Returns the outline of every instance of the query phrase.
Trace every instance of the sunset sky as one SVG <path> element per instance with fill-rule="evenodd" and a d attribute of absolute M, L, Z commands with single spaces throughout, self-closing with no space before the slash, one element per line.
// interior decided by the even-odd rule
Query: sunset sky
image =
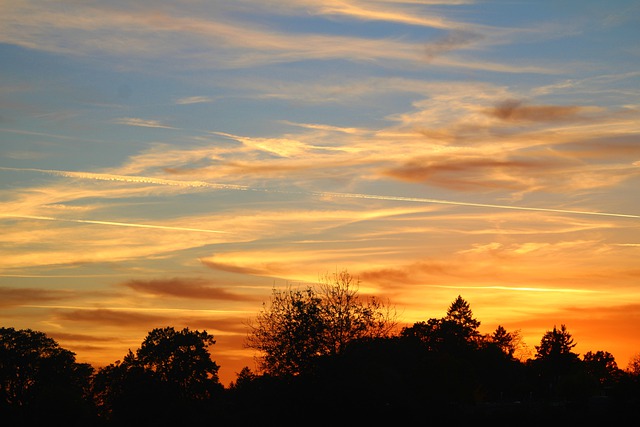
<path fill-rule="evenodd" d="M 565 323 L 577 344 L 575 352 L 610 351 L 622 369 L 640 349 L 640 7 L 639 1 L 306 0 L 56 1 L 0 0 L 0 326 L 41 330 L 96 368 L 121 359 L 129 349 L 136 350 L 150 329 L 167 326 L 206 330 L 218 341 L 211 351 L 226 386 L 245 365 L 254 370 L 253 351 L 244 348 L 248 324 L 275 289 L 317 282 L 321 276 L 345 269 L 360 280 L 360 295 L 376 295 L 396 307 L 401 325 L 443 316 L 458 294 L 468 301 L 485 334 L 500 325 L 520 332 L 532 352 L 545 332 Z"/>

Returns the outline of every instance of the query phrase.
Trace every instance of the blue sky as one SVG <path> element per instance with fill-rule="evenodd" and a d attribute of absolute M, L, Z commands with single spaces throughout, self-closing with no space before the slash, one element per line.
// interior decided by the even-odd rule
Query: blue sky
<path fill-rule="evenodd" d="M 387 297 L 407 323 L 441 316 L 459 293 L 470 303 L 486 334 L 500 324 L 521 332 L 530 350 L 554 324 L 565 323 L 583 351 L 610 350 L 622 367 L 638 351 L 640 204 L 637 194 L 640 172 L 640 47 L 640 5 L 633 1 L 336 1 L 277 0 L 193 1 L 0 1 L 0 181 L 2 237 L 0 241 L 0 316 L 5 326 L 43 330 L 77 353 L 78 358 L 98 365 L 114 361 L 139 344 L 149 329 L 167 325 L 207 329 L 218 339 L 214 353 L 226 383 L 245 365 L 253 367 L 252 353 L 243 348 L 247 319 L 256 314 L 274 287 L 313 282 L 326 273 L 346 269 L 361 280 L 361 294 Z"/>

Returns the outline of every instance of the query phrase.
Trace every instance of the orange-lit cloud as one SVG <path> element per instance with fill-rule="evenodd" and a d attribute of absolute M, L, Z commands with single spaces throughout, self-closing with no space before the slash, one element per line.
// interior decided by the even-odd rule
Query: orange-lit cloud
<path fill-rule="evenodd" d="M 528 105 L 522 101 L 518 100 L 506 100 L 499 103 L 493 108 L 486 113 L 504 121 L 523 121 L 538 122 L 561 121 L 576 118 L 583 108 L 577 106 L 565 106 L 543 105 Z"/>
<path fill-rule="evenodd" d="M 6 308 L 13 307 L 18 307 L 27 304 L 32 304 L 56 301 L 61 301 L 69 298 L 73 293 L 69 291 L 32 288 L 16 288 L 0 287 L 0 307 Z"/>
<path fill-rule="evenodd" d="M 403 180 L 418 182 L 464 191 L 479 190 L 505 189 L 510 191 L 529 190 L 533 187 L 540 188 L 540 184 L 533 178 L 551 170 L 564 166 L 559 159 L 507 159 L 503 160 L 482 158 L 459 159 L 453 158 L 445 158 L 441 160 L 416 159 L 398 167 L 383 171 L 386 175 Z"/>
<path fill-rule="evenodd" d="M 263 64 L 309 60 L 346 59 L 352 61 L 389 61 L 415 63 L 422 59 L 424 50 L 420 43 L 384 38 L 374 39 L 334 35 L 298 33 L 294 35 L 250 23 L 234 20 L 231 13 L 219 13 L 209 16 L 190 16 L 168 7 L 150 12 L 141 6 L 124 10 L 96 5 L 82 5 L 63 11 L 37 3 L 21 2 L 8 8 L 2 16 L 0 38 L 5 42 L 29 48 L 64 54 L 81 55 L 98 51 L 110 55 L 121 55 L 145 58 L 180 57 L 182 64 L 189 62 L 196 66 L 206 65 L 218 68 L 253 66 Z M 358 19 L 384 21 L 423 26 L 446 30 L 464 27 L 476 31 L 497 33 L 502 37 L 519 33 L 526 34 L 536 30 L 508 30 L 454 21 L 437 14 L 416 14 L 399 3 L 389 3 L 386 7 L 340 2 L 318 4 L 314 3 L 303 3 L 299 11 L 306 14 L 310 8 L 323 15 L 340 15 Z M 437 58 L 430 61 L 434 65 L 512 72 L 549 72 L 540 66 L 525 66 L 467 59 Z M 186 45 L 199 46 L 201 50 L 210 54 L 186 55 L 182 48 Z M 286 10 L 287 14 L 296 9 L 276 7 L 269 11 Z M 96 31 L 101 31 L 102 37 L 98 38 L 89 36 Z M 252 7 L 265 7 L 260 1 Z"/>
<path fill-rule="evenodd" d="M 76 310 L 68 310 L 57 313 L 57 319 L 67 321 L 96 323 L 98 324 L 122 326 L 132 326 L 153 327 L 154 325 L 163 324 L 169 320 L 169 316 L 164 316 L 155 314 L 130 311 L 103 309 L 80 309 Z"/>
<path fill-rule="evenodd" d="M 177 99 L 175 102 L 179 105 L 188 105 L 193 104 L 208 103 L 213 101 L 212 97 L 206 96 L 192 96 L 190 97 L 186 97 Z"/>
<path fill-rule="evenodd" d="M 157 120 L 153 120 L 137 118 L 119 118 L 114 120 L 114 123 L 119 124 L 131 126 L 143 127 L 154 128 L 171 129 L 175 129 L 175 128 L 162 123 Z"/>
<path fill-rule="evenodd" d="M 243 295 L 230 292 L 226 288 L 218 286 L 213 286 L 204 279 L 194 278 L 173 278 L 169 279 L 141 280 L 130 280 L 123 283 L 122 285 L 138 292 L 154 295 L 183 298 L 204 299 L 226 301 L 255 301 L 256 297 L 252 295 Z"/>

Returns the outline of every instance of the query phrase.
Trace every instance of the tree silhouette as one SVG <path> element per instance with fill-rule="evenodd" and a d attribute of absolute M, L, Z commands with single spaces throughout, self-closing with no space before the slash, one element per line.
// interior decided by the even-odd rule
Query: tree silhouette
<path fill-rule="evenodd" d="M 395 325 L 393 317 L 388 309 L 378 300 L 374 298 L 364 301 L 358 296 L 358 284 L 348 272 L 344 271 L 333 276 L 326 276 L 317 288 L 309 286 L 302 290 L 289 287 L 285 290 L 274 290 L 269 304 L 263 302 L 263 308 L 258 314 L 254 324 L 250 324 L 250 332 L 246 340 L 247 347 L 258 350 L 263 353 L 259 360 L 260 368 L 267 373 L 275 375 L 296 375 L 312 369 L 317 359 L 323 356 L 340 353 L 350 341 L 359 339 L 384 336 L 390 333 Z"/>
<path fill-rule="evenodd" d="M 93 379 L 93 397 L 101 417 L 116 424 L 140 423 L 153 417 L 159 411 L 154 411 L 153 408 L 160 408 L 160 413 L 166 409 L 168 403 L 162 385 L 153 374 L 153 372 L 144 369 L 138 364 L 134 353 L 129 350 L 123 361 L 119 361 L 99 369 Z"/>
<path fill-rule="evenodd" d="M 634 354 L 629 361 L 626 371 L 630 373 L 632 375 L 638 377 L 640 377 L 640 352 L 635 354 Z"/>
<path fill-rule="evenodd" d="M 71 424 L 75 422 L 87 422 L 93 411 L 86 398 L 93 369 L 89 364 L 76 363 L 74 353 L 61 347 L 58 343 L 44 333 L 26 329 L 20 330 L 2 327 L 0 331 L 0 407 L 5 414 L 3 421 L 10 423 L 31 422 L 62 422 Z"/>
<path fill-rule="evenodd" d="M 501 325 L 498 325 L 496 329 L 490 337 L 490 341 L 496 345 L 502 352 L 511 357 L 513 357 L 515 350 L 516 350 L 512 333 L 507 332 L 505 328 Z"/>
<path fill-rule="evenodd" d="M 618 367 L 614 357 L 611 353 L 604 351 L 598 351 L 594 352 L 588 351 L 583 357 L 583 361 L 586 371 L 601 385 L 608 385 L 618 380 L 621 374 L 621 370 Z"/>
<path fill-rule="evenodd" d="M 390 307 L 385 307 L 379 299 L 371 297 L 364 301 L 358 294 L 360 282 L 346 271 L 342 271 L 331 275 L 325 275 L 319 285 L 319 295 L 321 299 L 322 315 L 324 323 L 324 336 L 325 354 L 338 354 L 352 341 L 364 338 L 376 338 L 388 336 L 396 325 L 395 316 Z"/>
<path fill-rule="evenodd" d="M 449 307 L 446 315 L 442 320 L 441 328 L 442 328 L 449 348 L 459 349 L 472 347 L 477 347 L 480 336 L 478 329 L 481 323 L 473 317 L 473 313 L 468 302 L 458 295 Z"/>
<path fill-rule="evenodd" d="M 537 352 L 531 364 L 538 371 L 539 385 L 539 392 L 545 394 L 554 399 L 560 398 L 562 394 L 572 394 L 587 391 L 583 383 L 585 378 L 577 378 L 578 369 L 580 365 L 580 360 L 577 354 L 570 351 L 577 345 L 563 323 L 559 329 L 554 325 L 553 330 L 545 332 L 539 345 L 535 347 Z"/>
<path fill-rule="evenodd" d="M 476 349 L 480 343 L 481 334 L 477 331 L 481 323 L 474 318 L 469 303 L 459 295 L 451 304 L 448 309 L 445 317 L 439 319 L 432 318 L 425 322 L 423 321 L 414 323 L 411 327 L 406 327 L 401 330 L 400 335 L 404 337 L 411 337 L 420 341 L 432 351 L 455 353 Z"/>
<path fill-rule="evenodd" d="M 177 331 L 171 326 L 150 331 L 135 354 L 130 350 L 122 362 L 118 361 L 99 370 L 94 379 L 94 396 L 103 416 L 116 422 L 131 421 L 166 423 L 181 421 L 198 415 L 190 408 L 202 406 L 198 402 L 206 402 L 219 394 L 223 388 L 219 381 L 217 374 L 219 367 L 211 358 L 208 348 L 216 342 L 206 331 L 192 331 L 187 328 Z"/>
<path fill-rule="evenodd" d="M 218 367 L 208 352 L 216 340 L 206 332 L 166 327 L 151 330 L 135 352 L 130 350 L 123 359 L 98 370 L 87 389 L 92 370 L 89 365 L 76 363 L 74 354 L 40 332 L 0 327 L 0 422 L 9 425 L 83 425 L 122 426 L 145 425 L 198 425 L 215 421 L 223 425 L 254 425 L 271 418 L 281 425 L 307 423 L 414 424 L 447 417 L 459 424 L 486 421 L 501 425 L 523 416 L 531 425 L 555 422 L 619 424 L 637 419 L 640 399 L 640 358 L 636 357 L 626 372 L 619 369 L 612 355 L 605 351 L 587 352 L 581 360 L 573 350 L 576 344 L 564 324 L 543 334 L 535 356 L 525 362 L 514 356 L 522 344 L 519 331 L 510 332 L 500 325 L 492 333 L 481 336 L 469 303 L 458 295 L 443 317 L 417 322 L 394 335 L 382 304 L 357 298 L 358 282 L 346 273 L 325 277 L 319 288 L 278 291 L 257 318 L 265 330 L 253 330 L 253 339 L 269 338 L 255 343 L 274 345 L 274 351 L 266 354 L 267 369 L 257 374 L 245 366 L 227 390 L 218 382 Z M 96 418 L 93 403 L 100 416 Z"/>
<path fill-rule="evenodd" d="M 216 343 L 214 338 L 205 331 L 193 331 L 188 328 L 177 331 L 172 327 L 152 329 L 144 340 L 140 348 L 136 353 L 137 362 L 143 369 L 152 371 L 161 382 L 172 385 L 182 397 L 189 399 L 207 399 L 219 386 L 218 372 L 219 366 L 211 358 L 208 348 Z"/>
<path fill-rule="evenodd" d="M 566 325 L 562 324 L 559 331 L 554 324 L 553 331 L 547 331 L 542 337 L 540 345 L 535 347 L 537 351 L 535 358 L 542 360 L 555 360 L 563 358 L 573 359 L 577 358 L 577 354 L 570 352 L 576 345 L 571 335 L 567 330 Z"/>
<path fill-rule="evenodd" d="M 247 346 L 261 351 L 263 355 L 259 361 L 260 368 L 268 373 L 276 375 L 294 375 L 308 369 L 312 360 L 320 355 L 323 347 L 322 338 L 325 326 L 322 318 L 321 301 L 312 288 L 308 287 L 303 290 L 295 290 L 290 287 L 283 291 L 274 289 L 269 306 L 263 302 L 263 308 L 256 318 L 256 324 L 250 325 L 251 330 L 247 340 Z"/>

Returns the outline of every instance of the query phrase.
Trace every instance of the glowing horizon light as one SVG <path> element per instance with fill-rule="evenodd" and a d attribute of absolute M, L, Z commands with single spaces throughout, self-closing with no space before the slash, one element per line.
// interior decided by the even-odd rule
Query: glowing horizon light
<path fill-rule="evenodd" d="M 480 289 L 515 291 L 530 292 L 542 292 L 565 293 L 598 293 L 601 291 L 581 289 L 557 288 L 547 288 L 525 287 L 494 286 L 459 286 L 437 285 L 424 285 L 427 287 L 441 288 L 448 289 L 467 289 L 471 290 Z"/>

